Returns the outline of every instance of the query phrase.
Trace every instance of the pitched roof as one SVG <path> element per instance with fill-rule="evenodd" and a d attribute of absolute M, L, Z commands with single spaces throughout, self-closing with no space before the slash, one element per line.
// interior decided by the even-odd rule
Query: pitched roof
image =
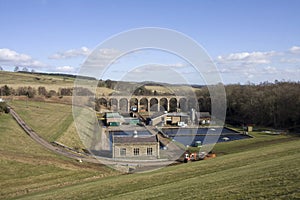
<path fill-rule="evenodd" d="M 136 137 L 130 136 L 113 136 L 113 142 L 116 143 L 139 143 L 137 144 L 146 143 L 156 143 L 157 141 L 157 137 L 154 135 L 150 135 L 152 136 L 140 136 Z"/>

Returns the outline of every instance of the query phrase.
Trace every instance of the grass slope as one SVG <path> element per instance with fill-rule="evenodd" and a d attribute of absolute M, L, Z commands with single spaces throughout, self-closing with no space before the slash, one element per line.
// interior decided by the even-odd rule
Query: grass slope
<path fill-rule="evenodd" d="M 26 87 L 30 86 L 36 89 L 40 86 L 41 86 L 45 87 L 48 91 L 53 90 L 58 91 L 60 87 L 61 88 L 73 88 L 74 86 L 75 78 L 65 76 L 61 76 L 42 74 L 19 73 L 15 72 L 14 72 L 0 71 L 0 86 L 1 88 L 3 85 L 7 85 L 12 88 L 16 89 L 19 87 Z M 102 87 L 98 87 L 96 93 L 101 96 L 104 95 L 108 95 L 113 92 L 115 91 L 113 90 L 108 88 Z M 89 85 L 91 84 L 95 84 L 95 81 L 89 80 L 85 80 L 85 83 Z"/>
<path fill-rule="evenodd" d="M 99 165 L 83 163 L 79 163 L 73 160 L 54 154 L 33 141 L 17 124 L 9 114 L 0 114 L 0 194 L 0 199 L 7 199 L 21 195 L 34 192 L 57 188 L 64 186 L 81 182 L 85 182 L 92 179 L 98 179 L 107 176 L 112 175 L 117 173 L 106 167 Z"/>
<path fill-rule="evenodd" d="M 31 101 L 25 102 L 27 101 L 11 101 L 9 103 L 26 123 L 41 136 L 45 139 L 51 142 L 54 141 L 59 140 L 60 137 L 65 137 L 65 140 L 61 140 L 59 141 L 68 145 L 72 145 L 80 147 L 82 146 L 80 140 L 73 124 L 72 107 L 71 105 L 52 103 L 39 102 Z M 72 142 L 67 139 L 72 136 Z M 69 137 L 64 136 L 66 133 Z"/>
<path fill-rule="evenodd" d="M 1 114 L 0 119 L 0 199 L 16 198 L 21 199 L 145 199 L 202 199 L 293 199 L 300 198 L 300 164 L 300 137 L 279 135 L 270 135 L 259 133 L 253 133 L 254 138 L 217 144 L 214 149 L 218 156 L 217 158 L 204 161 L 185 164 L 168 167 L 152 172 L 111 177 L 107 177 L 118 173 L 102 166 L 77 162 L 52 153 L 32 141 L 9 115 Z M 12 104 L 23 119 L 39 134 L 50 141 L 56 139 L 73 143 L 72 135 L 75 130 L 72 124 L 70 106 L 50 103 L 13 101 Z"/>
<path fill-rule="evenodd" d="M 276 136 L 262 136 L 270 142 L 265 144 L 259 142 L 254 149 L 253 144 L 244 139 L 240 144 L 244 142 L 244 148 L 241 152 L 237 152 L 204 161 L 168 167 L 157 171 L 140 174 L 136 174 L 105 178 L 105 179 L 72 185 L 53 190 L 50 190 L 24 196 L 20 199 L 47 199 L 54 197 L 57 199 L 196 199 L 280 199 L 293 199 L 300 198 L 299 187 L 300 189 L 300 169 L 299 165 L 300 161 L 299 153 L 300 137 L 282 137 L 286 139 L 281 142 L 282 138 L 276 138 Z M 235 142 L 226 143 L 228 149 L 232 146 L 237 149 Z M 218 147 L 220 148 L 226 151 L 225 147 Z M 255 139 L 249 139 L 255 142 Z"/>
<path fill-rule="evenodd" d="M 1 86 L 5 84 L 16 89 L 16 88 L 25 86 L 29 86 L 33 87 L 37 89 L 40 86 L 44 86 L 48 90 L 53 90 L 57 91 L 59 88 L 66 87 L 73 87 L 74 83 L 74 78 L 60 76 L 35 74 L 25 73 L 18 73 L 14 72 L 0 71 L 0 80 Z"/>

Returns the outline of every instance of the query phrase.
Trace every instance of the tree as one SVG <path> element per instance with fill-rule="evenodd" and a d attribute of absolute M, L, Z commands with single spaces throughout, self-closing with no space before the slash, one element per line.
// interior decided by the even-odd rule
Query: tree
<path fill-rule="evenodd" d="M 4 102 L 0 102 L 0 114 L 2 112 L 9 113 L 9 109 L 6 103 Z"/>
<path fill-rule="evenodd" d="M 38 95 L 41 95 L 46 96 L 47 95 L 47 91 L 45 87 L 41 86 L 39 86 L 38 89 Z"/>
<path fill-rule="evenodd" d="M 0 71 L 3 71 L 4 70 L 2 66 L 0 66 Z"/>
<path fill-rule="evenodd" d="M 20 67 L 16 66 L 15 65 L 14 72 L 18 72 L 19 70 L 19 68 Z"/>
<path fill-rule="evenodd" d="M 29 86 L 27 89 L 27 94 L 25 94 L 29 97 L 27 98 L 33 98 L 35 96 L 36 92 L 37 91 L 33 88 Z"/>
<path fill-rule="evenodd" d="M 11 93 L 11 88 L 10 88 L 6 85 L 4 85 L 4 86 L 0 88 L 0 95 L 3 96 L 9 96 Z"/>
<path fill-rule="evenodd" d="M 72 90 L 74 89 L 70 88 L 59 88 L 58 94 L 61 96 L 72 96 L 73 91 Z"/>
<path fill-rule="evenodd" d="M 28 72 L 29 71 L 27 67 L 23 67 L 22 70 L 24 72 Z"/>

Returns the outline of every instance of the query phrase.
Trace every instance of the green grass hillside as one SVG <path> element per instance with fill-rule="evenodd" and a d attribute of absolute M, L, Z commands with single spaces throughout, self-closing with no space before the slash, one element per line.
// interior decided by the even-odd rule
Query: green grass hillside
<path fill-rule="evenodd" d="M 18 125 L 9 114 L 0 114 L 0 199 L 104 199 L 296 199 L 300 198 L 300 148 L 300 136 L 270 135 L 262 133 L 252 133 L 253 138 L 243 140 L 220 143 L 215 146 L 214 150 L 217 154 L 217 158 L 196 162 L 167 167 L 156 171 L 137 174 L 129 174 L 123 175 L 104 166 L 78 162 L 50 152 L 34 142 Z M 12 101 L 10 103 L 24 120 L 41 136 L 49 141 L 59 141 L 73 147 L 80 144 L 72 119 L 71 105 L 28 101 Z"/>
<path fill-rule="evenodd" d="M 23 196 L 21 199 L 51 199 L 53 196 L 56 199 L 295 199 L 300 198 L 299 187 L 300 189 L 300 169 L 299 165 L 300 161 L 300 142 L 299 138 L 290 138 L 282 142 L 275 136 L 266 136 L 274 139 L 274 143 L 265 145 L 262 144 L 252 148 L 247 149 L 247 141 L 242 152 L 220 156 L 214 159 L 168 167 L 152 172 L 111 177 L 100 180 L 96 180 L 85 183 L 81 183 L 56 189 L 52 189 Z M 229 142 L 227 148 L 229 149 L 234 142 Z"/>
<path fill-rule="evenodd" d="M 33 141 L 18 125 L 9 114 L 0 114 L 0 199 L 8 199 L 29 193 L 51 189 L 57 189 L 60 187 L 88 181 L 95 179 L 99 179 L 105 176 L 113 175 L 117 173 L 104 166 L 93 164 L 79 163 L 75 161 L 53 153 Z"/>
<path fill-rule="evenodd" d="M 50 103 L 30 101 L 11 101 L 9 103 L 26 123 L 36 132 L 45 139 L 50 142 L 56 141 L 64 144 L 73 148 L 84 148 L 80 140 L 78 135 L 73 121 L 72 110 L 72 106 L 63 104 L 54 103 Z"/>

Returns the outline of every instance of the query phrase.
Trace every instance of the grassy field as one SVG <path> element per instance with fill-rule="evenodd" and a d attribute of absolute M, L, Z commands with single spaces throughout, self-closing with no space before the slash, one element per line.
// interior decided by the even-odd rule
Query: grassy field
<path fill-rule="evenodd" d="M 104 166 L 94 164 L 80 163 L 70 159 L 52 153 L 36 143 L 30 138 L 26 134 L 13 119 L 9 114 L 0 114 L 0 194 L 0 199 L 8 199 L 29 193 L 51 189 L 56 189 L 63 186 L 72 185 L 81 182 L 86 182 L 95 179 L 99 179 L 105 176 L 109 176 L 117 173 Z"/>
<path fill-rule="evenodd" d="M 53 90 L 58 91 L 60 87 L 61 88 L 73 88 L 74 84 L 75 78 L 63 76 L 59 76 L 43 74 L 43 75 L 39 74 L 21 73 L 2 71 L 0 71 L 0 88 L 4 85 L 8 85 L 8 86 L 13 88 L 16 89 L 19 87 L 26 87 L 30 86 L 36 89 L 40 86 L 46 87 L 47 91 Z M 99 87 L 96 91 L 97 96 L 108 95 L 113 92 L 114 92 L 114 90 L 107 88 L 103 87 Z M 85 80 L 85 84 L 95 84 L 95 82 L 93 81 Z"/>
<path fill-rule="evenodd" d="M 59 88 L 69 88 L 74 87 L 74 83 L 75 79 L 70 77 L 59 76 L 43 74 L 43 75 L 39 74 L 21 73 L 2 71 L 0 71 L 0 86 L 7 85 L 15 89 L 19 87 L 29 86 L 33 87 L 37 89 L 40 86 L 44 86 L 48 91 L 53 90 L 58 91 Z M 157 85 L 158 86 L 146 86 L 147 89 L 161 93 L 175 93 L 185 91 L 194 92 L 201 89 L 198 88 L 192 88 L 188 86 L 169 86 L 167 89 L 165 86 L 161 86 Z M 115 90 L 103 87 L 98 87 L 96 91 L 97 97 L 105 95 L 106 96 L 116 91 Z M 86 80 L 86 84 L 89 84 L 91 81 Z"/>
<path fill-rule="evenodd" d="M 33 87 L 37 89 L 40 86 L 44 86 L 48 90 L 53 90 L 57 91 L 59 88 L 66 87 L 73 87 L 74 85 L 74 78 L 57 76 L 42 75 L 38 74 L 22 73 L 9 72 L 5 71 L 0 71 L 0 82 L 1 86 L 5 84 L 16 89 L 16 88 L 20 87 L 29 86 Z"/>
<path fill-rule="evenodd" d="M 40 102 L 30 101 L 11 101 L 9 103 L 26 123 L 43 138 L 50 142 L 56 141 L 64 144 L 70 147 L 75 148 L 84 148 L 80 140 L 73 122 L 72 110 L 72 106 L 63 104 L 51 103 Z"/>
<path fill-rule="evenodd" d="M 0 118 L 0 173 L 0 199 L 8 199 L 12 198 L 21 199 L 146 199 L 273 199 L 295 199 L 300 198 L 300 148 L 300 136 L 272 135 L 256 132 L 252 133 L 253 138 L 229 142 L 219 143 L 213 148 L 218 158 L 167 167 L 156 171 L 137 174 L 131 174 L 121 175 L 117 172 L 99 165 L 78 162 L 52 153 L 35 143 L 23 132 L 10 115 L 2 114 Z M 40 135 L 50 141 L 56 140 L 71 146 L 81 145 L 72 120 L 71 105 L 38 102 L 14 101 L 10 103 L 24 120 Z"/>
<path fill-rule="evenodd" d="M 274 138 L 273 143 L 265 145 L 261 144 L 253 148 L 247 149 L 248 143 L 246 142 L 243 151 L 221 156 L 214 159 L 168 167 L 152 172 L 111 177 L 100 180 L 96 180 L 85 183 L 81 183 L 41 192 L 34 193 L 23 196 L 19 199 L 49 199 L 54 196 L 57 199 L 295 199 L 300 198 L 299 187 L 300 189 L 300 169 L 299 165 L 300 159 L 299 155 L 300 151 L 299 147 L 300 143 L 299 138 L 290 138 L 284 141 L 278 138 Z M 227 144 L 227 149 L 231 149 L 230 146 L 235 142 L 231 142 Z M 273 136 L 269 136 L 268 140 L 271 141 Z"/>

